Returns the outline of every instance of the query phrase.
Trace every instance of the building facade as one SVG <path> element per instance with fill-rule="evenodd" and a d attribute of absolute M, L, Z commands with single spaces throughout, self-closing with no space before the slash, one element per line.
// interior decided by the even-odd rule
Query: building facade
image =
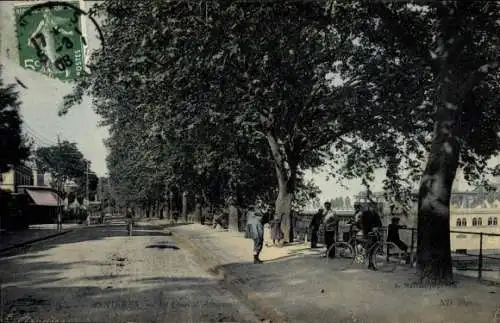
<path fill-rule="evenodd" d="M 500 253 L 500 236 L 494 236 L 489 234 L 500 234 L 500 209 L 495 203 L 491 203 L 491 207 L 470 207 L 476 204 L 477 200 L 483 198 L 480 192 L 460 192 L 456 191 L 452 193 L 452 206 L 450 212 L 450 239 L 451 249 L 453 252 L 464 251 L 473 253 L 481 248 L 485 254 L 492 253 Z M 405 225 L 410 228 L 417 228 L 417 210 L 418 206 L 415 199 L 415 202 L 410 213 L 406 216 L 401 216 L 400 224 Z M 387 204 L 383 202 L 383 193 L 374 193 L 372 196 L 373 201 L 384 203 L 382 214 L 386 215 L 391 214 Z M 412 232 L 407 230 L 400 230 L 401 239 L 410 245 Z M 355 197 L 357 202 L 363 202 L 366 197 L 366 193 L 361 193 Z M 385 227 L 390 221 L 390 216 L 383 216 L 382 221 Z M 416 235 L 414 231 L 413 236 L 413 240 L 416 247 Z M 460 181 L 455 181 L 454 186 L 460 187 Z M 498 180 L 495 180 L 496 186 L 500 187 Z"/>
<path fill-rule="evenodd" d="M 49 173 L 46 173 L 34 170 L 33 173 L 34 180 L 35 186 L 46 187 L 51 187 L 52 177 Z"/>
<path fill-rule="evenodd" d="M 488 251 L 495 252 L 500 249 L 500 236 L 490 236 L 487 234 L 500 234 L 500 227 L 499 223 L 500 217 L 500 209 L 494 208 L 479 208 L 469 209 L 457 208 L 451 210 L 450 221 L 450 239 L 452 251 L 463 250 L 479 250 L 481 241 L 481 233 L 483 233 L 482 242 L 482 249 L 488 253 Z"/>
<path fill-rule="evenodd" d="M 32 169 L 23 165 L 21 165 L 16 167 L 5 173 L 1 174 L 1 178 L 0 189 L 10 192 L 15 193 L 19 193 L 19 186 L 24 185 L 33 185 L 34 181 Z"/>

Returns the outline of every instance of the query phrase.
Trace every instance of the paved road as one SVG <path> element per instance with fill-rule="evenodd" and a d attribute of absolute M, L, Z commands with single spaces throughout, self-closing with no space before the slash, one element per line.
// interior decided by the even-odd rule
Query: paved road
<path fill-rule="evenodd" d="M 7 256 L 0 259 L 1 299 L 0 322 L 177 322 L 255 322 L 259 320 L 250 310 L 220 285 L 214 277 L 201 270 L 191 254 L 175 245 L 174 241 L 160 227 L 144 224 L 135 230 L 133 237 L 127 237 L 124 224 L 116 222 L 110 225 L 80 229 L 62 236 L 37 244 L 16 255 Z"/>

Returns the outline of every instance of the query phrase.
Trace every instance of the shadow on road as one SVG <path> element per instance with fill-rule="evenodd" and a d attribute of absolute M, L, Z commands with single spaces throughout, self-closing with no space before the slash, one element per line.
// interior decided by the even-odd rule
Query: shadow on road
<path fill-rule="evenodd" d="M 124 237 L 128 236 L 125 223 L 113 223 L 96 226 L 84 227 L 58 237 L 41 242 L 35 242 L 34 244 L 21 247 L 4 252 L 0 252 L 0 258 L 7 257 L 21 253 L 48 250 L 63 244 L 69 244 L 115 237 Z M 169 236 L 172 234 L 164 229 L 171 227 L 185 225 L 183 224 L 157 225 L 140 224 L 134 226 L 132 233 L 132 237 L 137 236 Z M 38 255 L 31 255 L 31 257 L 38 257 Z"/>
<path fill-rule="evenodd" d="M 223 293 L 213 292 L 220 286 L 213 278 L 197 275 L 183 269 L 177 260 L 185 259 L 180 250 L 173 242 L 163 238 L 170 235 L 163 230 L 169 226 L 147 225 L 139 225 L 134 228 L 132 237 L 150 236 L 159 237 L 158 241 L 145 245 L 146 249 L 168 249 L 157 251 L 161 256 L 156 259 L 146 258 L 136 262 L 128 247 L 124 247 L 123 252 L 108 251 L 102 260 L 89 258 L 85 256 L 96 245 L 76 246 L 82 242 L 92 242 L 109 238 L 124 237 L 124 243 L 130 241 L 124 224 L 111 224 L 103 226 L 84 228 L 50 240 L 34 245 L 18 254 L 3 258 L 0 264 L 0 291 L 1 301 L 0 322 L 37 321 L 57 320 L 61 321 L 104 322 L 242 322 L 238 307 L 235 300 Z M 142 262 L 151 259 L 151 264 L 145 262 L 144 266 L 150 266 L 156 262 L 166 262 L 165 275 L 148 272 L 142 274 Z M 53 248 L 63 246 L 65 251 L 83 255 L 80 261 L 56 261 L 65 253 L 58 249 L 56 256 Z M 172 266 L 177 266 L 177 272 L 168 273 Z M 133 249 L 135 253 L 144 249 L 144 245 L 139 249 Z M 128 266 L 132 266 L 132 270 L 122 270 Z M 130 245 L 139 247 L 140 243 Z"/>
<path fill-rule="evenodd" d="M 498 298 L 492 297 L 500 292 L 500 288 L 479 284 L 473 279 L 465 277 L 457 277 L 457 287 L 433 287 L 412 285 L 416 280 L 416 272 L 411 269 L 402 269 L 392 273 L 375 272 L 364 269 L 337 271 L 318 256 L 303 256 L 305 257 L 285 258 L 260 264 L 247 263 L 232 263 L 216 267 L 240 279 L 231 283 L 236 285 L 241 284 L 260 295 L 263 303 L 277 305 L 281 312 L 298 322 L 416 322 L 456 322 L 489 321 L 498 306 Z M 451 300 L 452 306 L 443 307 L 443 300 Z"/>
<path fill-rule="evenodd" d="M 19 322 L 20 318 L 30 318 L 36 321 L 44 321 L 55 320 L 73 322 L 198 322 L 240 322 L 237 308 L 229 297 L 220 297 L 210 292 L 216 283 L 212 280 L 201 278 L 172 278 L 158 277 L 146 280 L 142 280 L 133 286 L 113 287 L 82 286 L 66 287 L 42 287 L 36 286 L 11 287 L 3 288 L 3 317 L 0 317 L 0 322 Z"/>
<path fill-rule="evenodd" d="M 168 249 L 179 250 L 180 248 L 175 245 L 163 244 L 152 244 L 154 245 L 149 245 L 145 247 L 147 248 L 151 248 L 164 249 Z"/>

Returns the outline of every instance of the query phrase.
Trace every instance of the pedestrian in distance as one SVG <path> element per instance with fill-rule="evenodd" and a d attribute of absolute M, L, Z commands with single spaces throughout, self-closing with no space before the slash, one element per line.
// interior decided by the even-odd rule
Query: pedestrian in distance
<path fill-rule="evenodd" d="M 325 202 L 324 205 L 325 212 L 324 223 L 325 230 L 324 237 L 327 253 L 331 246 L 335 243 L 336 237 L 336 233 L 338 229 L 338 225 L 339 221 L 336 213 L 332 210 L 330 202 Z M 334 258 L 335 252 L 334 248 L 327 254 L 324 255 L 328 257 Z"/>
<path fill-rule="evenodd" d="M 311 244 L 311 248 L 317 248 L 318 238 L 318 232 L 321 224 L 323 220 L 324 213 L 324 209 L 320 208 L 317 213 L 314 214 L 311 221 L 309 225 L 309 229 L 311 233 L 310 240 Z"/>
<path fill-rule="evenodd" d="M 264 215 L 258 210 L 257 210 L 255 206 L 250 206 L 247 215 L 247 236 L 253 240 L 254 244 L 253 252 L 254 264 L 258 264 L 262 263 L 259 257 L 261 251 L 263 247 L 264 239 L 264 229 L 262 221 Z"/>
<path fill-rule="evenodd" d="M 133 220 L 134 214 L 132 209 L 131 208 L 127 208 L 126 211 L 126 221 L 127 231 L 128 231 L 130 235 L 131 230 L 132 232 Z"/>
<path fill-rule="evenodd" d="M 100 213 L 100 217 L 99 221 L 101 225 L 102 224 L 104 223 L 105 213 L 105 212 L 101 210 Z"/>

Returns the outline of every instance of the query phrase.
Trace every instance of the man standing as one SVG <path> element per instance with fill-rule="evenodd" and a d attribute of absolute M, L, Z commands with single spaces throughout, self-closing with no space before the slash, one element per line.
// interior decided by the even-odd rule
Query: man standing
<path fill-rule="evenodd" d="M 247 215 L 247 233 L 248 237 L 252 239 L 254 243 L 254 264 L 259 264 L 263 262 L 259 258 L 260 253 L 262 249 L 264 240 L 264 230 L 262 222 L 262 214 L 256 210 L 255 206 L 250 206 Z"/>
<path fill-rule="evenodd" d="M 126 217 L 126 223 L 127 231 L 131 231 L 133 224 L 133 220 L 134 214 L 132 208 L 128 207 L 126 210 L 125 219 Z"/>
<path fill-rule="evenodd" d="M 394 217 L 391 219 L 391 223 L 388 227 L 388 230 L 387 241 L 393 243 L 397 246 L 407 255 L 408 246 L 400 239 L 399 233 L 399 229 L 404 229 L 408 227 L 405 225 L 400 225 L 400 218 L 398 217 Z"/>
<path fill-rule="evenodd" d="M 334 242 L 335 242 L 336 234 L 338 227 L 338 219 L 335 213 L 331 208 L 331 202 L 324 202 L 325 214 L 324 220 L 325 232 L 325 241 L 327 252 Z M 327 256 L 331 258 L 335 257 L 335 250 L 331 250 L 331 251 Z"/>
<path fill-rule="evenodd" d="M 323 209 L 319 209 L 318 212 L 313 215 L 309 228 L 311 233 L 311 248 L 317 248 L 318 238 L 318 234 L 319 228 L 323 219 L 323 215 L 324 211 Z"/>
<path fill-rule="evenodd" d="M 382 223 L 379 215 L 376 211 L 371 208 L 363 212 L 361 218 L 361 223 L 363 234 L 364 239 L 367 241 L 367 245 L 366 249 L 373 251 L 371 248 L 376 242 L 376 234 L 378 233 L 378 229 L 382 226 Z M 372 261 L 372 252 L 368 256 L 369 260 L 369 264 L 368 268 L 374 270 L 376 269 Z"/>
<path fill-rule="evenodd" d="M 101 210 L 100 212 L 100 216 L 99 220 L 100 224 L 103 224 L 104 222 L 105 214 L 104 210 Z"/>

